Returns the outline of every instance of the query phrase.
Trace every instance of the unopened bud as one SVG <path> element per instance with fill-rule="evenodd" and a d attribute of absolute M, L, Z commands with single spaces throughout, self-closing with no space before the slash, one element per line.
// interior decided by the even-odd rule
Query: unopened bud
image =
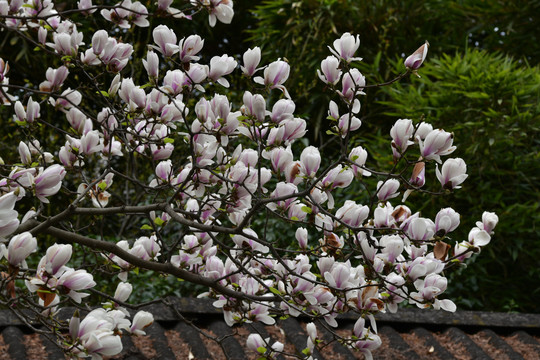
<path fill-rule="evenodd" d="M 404 63 L 407 69 L 414 71 L 418 69 L 422 64 L 424 61 L 427 55 L 429 44 L 428 40 L 423 45 L 418 48 L 415 52 L 408 57 L 406 59 Z"/>

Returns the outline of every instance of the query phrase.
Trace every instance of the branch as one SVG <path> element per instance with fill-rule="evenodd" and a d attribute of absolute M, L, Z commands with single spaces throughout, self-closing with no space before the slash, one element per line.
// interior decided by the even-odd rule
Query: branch
<path fill-rule="evenodd" d="M 91 238 L 67 231 L 56 228 L 51 226 L 43 230 L 43 233 L 53 236 L 69 244 L 78 244 L 89 247 L 96 250 L 109 252 L 137 267 L 153 271 L 170 274 L 189 282 L 207 286 L 222 294 L 236 299 L 250 301 L 266 301 L 264 302 L 279 300 L 276 297 L 248 295 L 241 292 L 235 291 L 221 285 L 212 279 L 204 277 L 176 267 L 169 263 L 161 263 L 144 260 L 127 252 L 111 242 Z M 31 223 L 34 227 L 38 227 L 42 224 L 35 220 L 30 220 L 26 223 Z"/>

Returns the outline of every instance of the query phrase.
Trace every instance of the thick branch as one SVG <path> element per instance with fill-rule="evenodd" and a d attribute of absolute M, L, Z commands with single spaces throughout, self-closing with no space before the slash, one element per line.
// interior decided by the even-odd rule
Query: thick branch
<path fill-rule="evenodd" d="M 49 227 L 41 231 L 55 237 L 67 243 L 71 244 L 75 243 L 106 252 L 109 252 L 137 267 L 158 272 L 170 274 L 189 282 L 207 286 L 226 296 L 242 300 L 266 301 L 265 302 L 277 300 L 275 297 L 247 295 L 241 292 L 235 291 L 221 285 L 212 279 L 204 277 L 176 267 L 169 263 L 161 263 L 144 260 L 133 255 L 120 248 L 112 242 L 94 239 L 74 233 L 53 227 Z M 34 227 L 38 227 L 40 223 L 34 220 L 28 220 Z"/>

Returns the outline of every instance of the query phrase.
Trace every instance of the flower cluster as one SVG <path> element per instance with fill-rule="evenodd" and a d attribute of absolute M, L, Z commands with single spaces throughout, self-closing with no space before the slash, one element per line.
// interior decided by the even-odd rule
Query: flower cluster
<path fill-rule="evenodd" d="M 8 82 L 9 64 L 0 58 L 0 101 L 13 107 L 13 122 L 32 138 L 19 139 L 17 160 L 0 168 L 0 259 L 12 283 L 19 278 L 15 292 L 37 298 L 44 321 L 49 321 L 66 299 L 80 305 L 97 285 L 98 273 L 115 274 L 122 281 L 101 308 L 88 313 L 82 321 L 76 313 L 69 322 L 69 334 L 61 339 L 73 356 L 98 358 L 118 354 L 122 349 L 119 334 L 123 331 L 139 336 L 153 321 L 152 315 L 140 310 L 130 322 L 127 300 L 134 288 L 127 278 L 147 269 L 209 287 L 202 295 L 214 298 L 214 306 L 222 309 L 227 324 L 259 322 L 272 326 L 277 315 L 306 316 L 336 328 L 339 314 L 353 312 L 359 317 L 349 336 L 341 336 L 340 342 L 368 357 L 381 344 L 373 314 L 385 311 L 396 312 L 402 302 L 454 312 L 457 306 L 443 295 L 448 285 L 444 270 L 458 265 L 489 243 L 499 217 L 486 211 L 464 242 L 449 238 L 460 222 L 460 215 L 450 207 L 428 215 L 413 210 L 409 197 L 448 193 L 461 187 L 468 175 L 463 158 L 445 158 L 456 150 L 453 134 L 422 121 L 398 119 L 388 134 L 394 164 L 388 169 L 372 169 L 369 151 L 356 143 L 363 123 L 360 119 L 361 99 L 370 86 L 355 65 L 361 38 L 348 32 L 335 40 L 317 75 L 334 96 L 328 103 L 328 128 L 339 147 L 337 157 L 332 150 L 307 145 L 308 121 L 295 114 L 296 105 L 285 85 L 295 67 L 282 58 L 263 62 L 260 47 L 249 48 L 239 59 L 229 54 L 204 58 L 204 40 L 198 34 L 179 38 L 174 29 L 162 24 L 148 30 L 151 44 L 138 52 L 120 36 L 131 26 L 149 27 L 151 15 L 186 19 L 200 11 L 207 12 L 210 24 L 230 23 L 234 13 L 232 0 L 192 0 L 187 11 L 171 8 L 172 0 L 159 0 L 151 10 L 138 1 L 124 0 L 113 6 L 93 5 L 91 0 L 77 2 L 77 10 L 83 14 L 99 13 L 115 31 L 99 30 L 89 34 L 66 12 L 58 11 L 51 0 L 0 2 L 0 14 L 6 27 L 30 37 L 62 65 L 48 68 L 38 83 L 39 95 L 18 98 Z M 284 345 L 251 333 L 246 347 L 270 359 L 284 351 Z M 418 70 L 427 55 L 427 42 L 405 61 L 406 73 Z M 309 358 L 324 342 L 310 322 L 304 355 Z M 45 249 L 46 234 L 61 241 L 48 247 L 35 267 L 28 266 L 34 252 Z M 78 246 L 90 254 L 81 261 L 71 260 Z M 145 50 L 142 60 L 131 57 Z M 128 72 L 129 67 L 138 67 L 141 72 Z M 92 83 L 92 91 L 80 81 Z"/>

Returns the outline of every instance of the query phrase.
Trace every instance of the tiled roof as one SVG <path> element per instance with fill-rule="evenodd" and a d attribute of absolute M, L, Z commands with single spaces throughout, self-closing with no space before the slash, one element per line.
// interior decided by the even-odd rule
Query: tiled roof
<path fill-rule="evenodd" d="M 440 311 L 413 309 L 402 309 L 396 314 L 379 314 L 377 324 L 383 345 L 373 353 L 374 359 L 459 359 L 527 359 L 540 359 L 540 314 L 511 314 L 459 311 L 453 314 Z M 276 326 L 264 326 L 260 324 L 249 324 L 231 328 L 226 325 L 220 312 L 214 309 L 209 301 L 182 298 L 174 300 L 176 312 L 163 305 L 153 305 L 146 309 L 154 314 L 155 323 L 146 329 L 147 335 L 140 337 L 123 336 L 124 350 L 115 359 L 135 360 L 150 359 L 256 359 L 257 355 L 246 348 L 245 341 L 250 333 L 259 332 L 263 338 L 271 337 L 271 343 L 279 341 L 285 344 L 285 352 L 298 354 L 305 348 L 307 336 L 303 319 L 278 320 Z M 34 332 L 12 313 L 4 309 L 0 314 L 0 360 L 11 360 L 64 359 L 62 351 L 40 334 Z M 351 351 L 334 342 L 313 356 L 320 360 L 362 359 L 363 355 Z M 354 317 L 346 316 L 339 319 L 338 333 L 342 335 L 350 334 L 355 321 Z M 325 341 L 331 342 L 332 336 L 322 326 L 318 326 L 319 333 Z M 73 309 L 64 309 L 62 313 L 66 319 L 72 315 Z M 187 323 L 192 321 L 206 336 Z M 277 359 L 293 358 L 281 356 Z"/>

